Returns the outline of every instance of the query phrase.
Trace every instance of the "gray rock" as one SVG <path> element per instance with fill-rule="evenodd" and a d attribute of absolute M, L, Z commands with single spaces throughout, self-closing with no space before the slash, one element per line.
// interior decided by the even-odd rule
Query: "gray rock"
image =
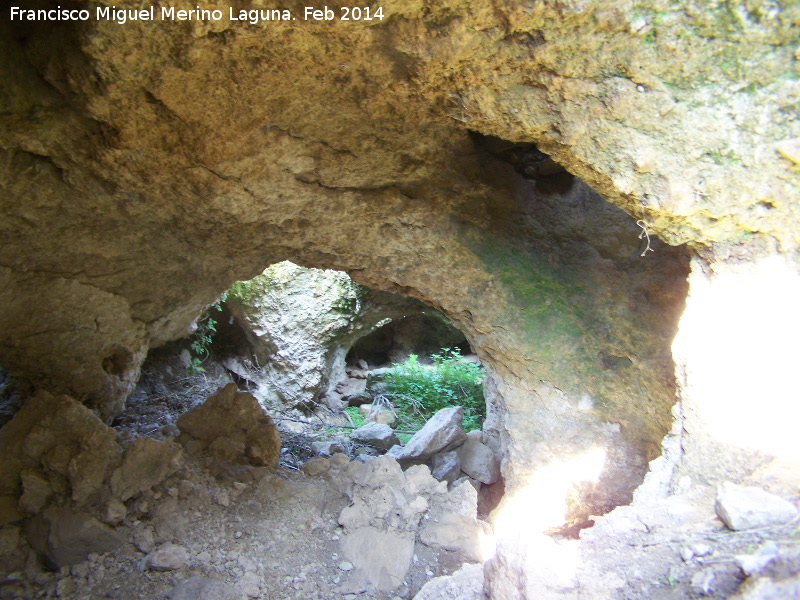
<path fill-rule="evenodd" d="M 793 519 L 798 513 L 797 508 L 792 504 L 759 488 L 739 486 L 730 482 L 726 482 L 720 486 L 715 504 L 716 513 L 729 529 L 739 530 L 783 524 Z"/>
<path fill-rule="evenodd" d="M 156 571 L 168 571 L 180 569 L 185 566 L 188 560 L 188 553 L 184 547 L 176 544 L 166 544 L 156 551 L 146 556 L 143 562 L 143 567 Z"/>
<path fill-rule="evenodd" d="M 716 575 L 713 568 L 707 568 L 698 572 L 692 577 L 691 586 L 692 591 L 697 594 L 703 596 L 709 595 L 713 592 L 714 588 L 713 586 Z"/>
<path fill-rule="evenodd" d="M 31 545 L 51 563 L 58 568 L 83 562 L 92 553 L 102 554 L 114 550 L 126 542 L 123 536 L 86 513 L 72 511 L 65 508 L 51 507 L 38 515 L 26 524 L 26 530 Z"/>
<path fill-rule="evenodd" d="M 463 409 L 459 407 L 450 407 L 439 411 L 430 419 L 422 429 L 415 434 L 403 448 L 399 449 L 392 448 L 389 454 L 401 462 L 417 461 L 424 462 L 438 452 L 450 450 L 462 444 L 466 439 L 466 434 L 463 429 Z"/>
<path fill-rule="evenodd" d="M 489 447 L 479 442 L 470 440 L 457 450 L 461 463 L 461 470 L 471 477 L 485 484 L 489 485 L 497 481 L 500 475 L 500 464 L 493 452 Z"/>
<path fill-rule="evenodd" d="M 414 600 L 485 600 L 484 589 L 484 564 L 465 564 L 456 572 L 450 576 L 437 577 L 428 581 L 414 597 Z"/>
<path fill-rule="evenodd" d="M 201 576 L 195 576 L 177 585 L 165 595 L 170 600 L 239 600 L 239 596 L 233 590 L 221 583 L 206 578 Z"/>
<path fill-rule="evenodd" d="M 341 543 L 342 550 L 353 565 L 364 570 L 370 582 L 380 591 L 389 592 L 400 586 L 403 582 L 410 566 L 414 550 L 414 538 L 412 534 L 389 531 L 382 531 L 370 526 L 360 528 L 342 538 Z"/>
<path fill-rule="evenodd" d="M 311 446 L 317 456 L 330 457 L 337 453 L 345 453 L 345 449 L 341 442 L 337 441 L 327 441 L 323 442 L 312 442 Z"/>
<path fill-rule="evenodd" d="M 433 456 L 432 461 L 432 467 L 431 472 L 434 478 L 440 481 L 446 481 L 451 484 L 459 477 L 461 470 L 461 462 L 457 451 L 450 451 L 446 452 L 440 452 Z"/>
<path fill-rule="evenodd" d="M 467 518 L 459 515 L 445 514 L 436 521 L 426 520 L 420 534 L 420 540 L 423 544 L 435 548 L 442 548 L 446 550 L 460 552 L 469 562 L 480 562 L 485 560 L 482 551 L 482 539 L 490 533 L 474 518 Z"/>
<path fill-rule="evenodd" d="M 364 444 L 383 449 L 389 449 L 398 444 L 399 440 L 392 429 L 388 425 L 371 422 L 355 430 L 351 434 L 351 440 L 355 442 Z"/>

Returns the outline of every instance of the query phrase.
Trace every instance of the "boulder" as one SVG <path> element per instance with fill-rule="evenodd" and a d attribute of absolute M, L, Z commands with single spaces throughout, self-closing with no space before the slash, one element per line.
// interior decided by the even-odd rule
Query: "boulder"
<path fill-rule="evenodd" d="M 437 520 L 425 520 L 420 535 L 420 541 L 424 544 L 431 547 L 460 552 L 468 561 L 479 562 L 488 559 L 483 550 L 486 546 L 484 539 L 491 535 L 488 525 L 483 525 L 473 517 L 467 517 L 450 514 L 445 514 Z"/>
<path fill-rule="evenodd" d="M 340 394 L 343 400 L 349 403 L 354 396 L 359 396 L 365 393 L 366 385 L 366 378 L 359 378 L 349 377 L 338 382 L 334 388 L 335 391 Z"/>
<path fill-rule="evenodd" d="M 25 472 L 28 487 L 25 502 L 25 510 L 41 509 L 48 494 L 44 480 L 56 494 L 71 495 L 73 501 L 80 506 L 86 504 L 102 487 L 110 465 L 116 460 L 121 451 L 114 431 L 103 423 L 90 409 L 67 396 L 54 396 L 42 391 L 29 400 L 0 431 L 0 495 L 20 495 L 21 473 Z"/>
<path fill-rule="evenodd" d="M 114 530 L 84 512 L 76 512 L 66 508 L 51 507 L 40 513 L 26 524 L 26 530 L 30 544 L 55 567 L 58 568 L 84 562 L 91 553 L 101 554 L 112 551 L 125 543 L 125 538 Z"/>
<path fill-rule="evenodd" d="M 739 530 L 783 524 L 793 519 L 798 513 L 797 508 L 791 503 L 760 488 L 739 486 L 730 482 L 726 482 L 720 486 L 715 503 L 715 512 L 730 530 Z"/>
<path fill-rule="evenodd" d="M 491 449 L 479 441 L 469 440 L 457 450 L 461 465 L 461 470 L 472 478 L 488 485 L 492 484 L 498 480 L 500 476 L 500 466 L 499 462 Z"/>
<path fill-rule="evenodd" d="M 185 446 L 194 441 L 200 442 L 205 449 L 223 460 L 232 462 L 232 457 L 240 462 L 273 468 L 278 464 L 281 442 L 276 426 L 251 394 L 238 391 L 235 384 L 228 384 L 201 404 L 181 416 L 176 423 L 182 434 L 179 439 Z M 233 457 L 234 450 L 237 456 Z"/>
<path fill-rule="evenodd" d="M 178 469 L 182 451 L 179 445 L 171 441 L 159 441 L 145 437 L 137 440 L 126 448 L 121 466 L 114 471 L 110 480 L 111 489 L 114 496 L 123 502 L 157 485 Z"/>
<path fill-rule="evenodd" d="M 229 294 L 227 304 L 238 324 L 244 330 L 260 368 L 251 368 L 248 378 L 256 384 L 256 394 L 264 405 L 274 409 L 300 408 L 318 400 L 329 388 L 331 371 L 342 336 L 352 333 L 364 291 L 344 273 L 330 270 L 306 269 L 285 261 L 272 265 L 255 278 L 239 284 L 240 289 Z"/>
<path fill-rule="evenodd" d="M 466 434 L 463 429 L 463 409 L 459 407 L 450 407 L 439 411 L 430 419 L 422 429 L 415 434 L 403 448 L 394 447 L 389 454 L 400 462 L 425 462 L 438 452 L 449 450 L 458 446 L 466 441 Z"/>
<path fill-rule="evenodd" d="M 412 557 L 414 553 L 414 535 L 396 531 L 382 531 L 372 526 L 364 526 L 341 538 L 341 547 L 348 560 L 365 572 L 370 582 L 380 591 L 389 592 L 400 586 L 403 582 L 410 566 Z"/>
<path fill-rule="evenodd" d="M 351 434 L 351 440 L 358 443 L 364 444 L 383 449 L 388 449 L 399 444 L 399 440 L 392 429 L 388 425 L 372 422 L 354 430 Z"/>
<path fill-rule="evenodd" d="M 453 483 L 459 476 L 461 472 L 461 462 L 457 451 L 450 451 L 446 452 L 440 452 L 433 456 L 431 474 L 438 480 Z"/>

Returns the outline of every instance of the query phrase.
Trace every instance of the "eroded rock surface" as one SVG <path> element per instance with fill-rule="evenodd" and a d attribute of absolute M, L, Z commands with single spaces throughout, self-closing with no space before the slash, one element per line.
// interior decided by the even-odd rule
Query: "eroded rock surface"
<path fill-rule="evenodd" d="M 193 451 L 207 450 L 211 454 L 229 462 L 248 462 L 256 466 L 266 466 L 272 468 L 277 466 L 280 450 L 280 438 L 277 429 L 271 419 L 251 394 L 238 391 L 236 384 L 228 384 L 200 405 L 181 416 L 176 423 L 183 435 L 178 439 Z"/>

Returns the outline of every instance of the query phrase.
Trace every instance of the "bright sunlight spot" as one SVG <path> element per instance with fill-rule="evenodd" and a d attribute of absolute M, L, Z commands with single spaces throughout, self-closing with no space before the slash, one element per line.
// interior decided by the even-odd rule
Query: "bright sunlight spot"
<path fill-rule="evenodd" d="M 797 423 L 800 418 L 800 353 L 796 347 L 800 336 L 800 275 L 783 258 L 773 257 L 737 270 L 723 270 L 710 278 L 693 272 L 690 298 L 673 345 L 673 354 L 679 365 L 686 365 L 689 405 L 696 408 L 714 437 L 720 441 L 741 447 L 761 450 L 787 459 L 800 459 L 800 444 L 797 440 Z"/>

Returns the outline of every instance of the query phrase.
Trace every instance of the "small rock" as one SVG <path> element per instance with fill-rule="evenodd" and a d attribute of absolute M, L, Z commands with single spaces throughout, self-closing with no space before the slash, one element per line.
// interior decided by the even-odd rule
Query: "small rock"
<path fill-rule="evenodd" d="M 690 547 L 683 547 L 680 551 L 680 556 L 684 562 L 690 562 L 694 558 L 695 554 Z"/>
<path fill-rule="evenodd" d="M 167 571 L 180 569 L 185 566 L 188 559 L 188 553 L 184 547 L 174 544 L 166 544 L 156 551 L 146 556 L 144 560 L 144 567 L 156 571 Z"/>
<path fill-rule="evenodd" d="M 320 456 L 312 458 L 305 462 L 302 467 L 302 471 L 309 476 L 316 476 L 327 472 L 330 467 L 330 463 L 328 459 Z"/>
<path fill-rule="evenodd" d="M 739 486 L 730 482 L 725 482 L 719 489 L 715 504 L 716 513 L 729 529 L 739 530 L 783 524 L 793 519 L 798 512 L 795 506 L 779 497 L 769 493 L 760 488 Z"/>
<path fill-rule="evenodd" d="M 145 527 L 147 528 L 133 530 L 134 544 L 138 550 L 146 554 L 150 553 L 155 546 L 155 539 L 154 530 L 150 527 Z"/>
<path fill-rule="evenodd" d="M 200 576 L 195 576 L 178 585 L 165 595 L 170 600 L 239 600 L 239 596 L 229 588 L 222 584 Z"/>
<path fill-rule="evenodd" d="M 106 506 L 101 518 L 107 524 L 115 525 L 121 523 L 127 515 L 127 508 L 122 502 L 115 498 L 112 498 Z"/>
<path fill-rule="evenodd" d="M 323 442 L 311 442 L 312 449 L 317 456 L 330 457 L 337 453 L 344 453 L 345 449 L 341 443 L 337 441 L 327 441 Z"/>
<path fill-rule="evenodd" d="M 246 572 L 238 582 L 243 594 L 249 598 L 258 598 L 260 595 L 260 590 L 261 580 L 254 572 Z"/>
<path fill-rule="evenodd" d="M 388 449 L 395 445 L 399 444 L 399 440 L 392 429 L 388 425 L 371 422 L 353 431 L 350 436 L 352 441 L 383 449 Z"/>
<path fill-rule="evenodd" d="M 710 545 L 702 543 L 695 543 L 691 545 L 691 549 L 695 556 L 704 557 L 709 555 L 713 552 L 713 548 Z"/>
<path fill-rule="evenodd" d="M 756 554 L 754 555 L 737 555 L 735 559 L 745 576 L 749 577 L 763 570 L 776 557 L 773 555 L 762 555 Z"/>
<path fill-rule="evenodd" d="M 353 564 L 349 562 L 345 561 L 344 561 L 340 563 L 339 564 L 339 569 L 343 571 L 351 571 L 353 568 Z"/>
<path fill-rule="evenodd" d="M 691 587 L 694 592 L 700 595 L 706 596 L 713 592 L 713 584 L 716 576 L 713 568 L 708 568 L 696 573 L 692 578 L 691 583 Z"/>

